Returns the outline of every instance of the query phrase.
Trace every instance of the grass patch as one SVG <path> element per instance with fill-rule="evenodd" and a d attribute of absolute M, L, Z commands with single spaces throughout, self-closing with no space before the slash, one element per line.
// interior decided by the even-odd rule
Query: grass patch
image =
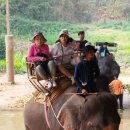
<path fill-rule="evenodd" d="M 5 59 L 1 59 L 3 60 L 0 60 L 0 72 L 5 72 L 6 70 L 6 63 Z"/>
<path fill-rule="evenodd" d="M 124 20 L 120 21 L 108 20 L 103 20 L 99 21 L 96 25 L 98 26 L 96 27 L 107 29 L 105 28 L 113 29 L 117 29 L 125 31 L 129 31 L 130 29 L 130 25 L 129 21 L 122 21 Z"/>
<path fill-rule="evenodd" d="M 16 74 L 21 74 L 26 72 L 26 67 L 25 60 L 25 56 L 19 55 L 17 52 L 14 57 L 14 70 Z M 6 72 L 6 60 L 4 59 L 2 60 L 0 60 L 0 72 L 2 73 Z"/>
<path fill-rule="evenodd" d="M 26 72 L 26 68 L 25 57 L 27 56 L 23 55 L 24 56 L 20 55 L 18 54 L 20 53 L 16 53 L 14 59 L 14 67 L 15 73 L 19 74 L 20 73 L 21 74 Z"/>

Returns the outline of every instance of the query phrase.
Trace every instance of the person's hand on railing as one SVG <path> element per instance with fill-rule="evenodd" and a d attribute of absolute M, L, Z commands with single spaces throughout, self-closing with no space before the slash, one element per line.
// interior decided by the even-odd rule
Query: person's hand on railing
<path fill-rule="evenodd" d="M 78 56 L 78 54 L 79 54 L 83 51 L 74 51 L 76 52 L 72 53 L 61 55 L 56 55 L 52 57 L 47 59 L 48 60 L 61 60 L 61 58 L 67 56 L 71 56 L 72 58 L 76 56 Z"/>
<path fill-rule="evenodd" d="M 89 93 L 84 89 L 81 90 L 81 91 L 83 95 L 87 95 Z"/>
<path fill-rule="evenodd" d="M 42 57 L 42 61 L 45 61 L 49 59 L 45 57 Z"/>
<path fill-rule="evenodd" d="M 66 56 L 64 55 L 55 55 L 57 56 L 53 56 L 53 59 L 57 60 L 61 59 L 62 56 Z"/>

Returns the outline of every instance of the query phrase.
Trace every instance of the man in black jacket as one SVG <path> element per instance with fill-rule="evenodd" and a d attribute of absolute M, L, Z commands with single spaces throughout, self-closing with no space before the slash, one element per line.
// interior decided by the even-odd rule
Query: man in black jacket
<path fill-rule="evenodd" d="M 88 93 L 94 93 L 98 91 L 96 87 L 96 83 L 95 82 L 100 73 L 100 71 L 97 63 L 94 59 L 93 61 L 94 55 L 94 53 L 98 50 L 94 48 L 94 46 L 89 45 L 87 46 L 86 46 L 84 50 L 85 52 L 84 51 L 85 55 L 85 58 L 76 65 L 75 69 L 74 76 L 76 83 L 76 84 L 78 88 L 78 92 L 84 94 L 82 95 L 86 95 Z"/>

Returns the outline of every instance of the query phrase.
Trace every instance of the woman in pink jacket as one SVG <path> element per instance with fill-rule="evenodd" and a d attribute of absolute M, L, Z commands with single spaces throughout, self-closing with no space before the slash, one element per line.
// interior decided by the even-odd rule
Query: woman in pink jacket
<path fill-rule="evenodd" d="M 31 46 L 29 50 L 29 52 L 27 58 L 28 61 L 35 62 L 36 66 L 36 72 L 39 77 L 44 80 L 48 80 L 48 86 L 49 90 L 52 86 L 54 87 L 58 86 L 57 85 L 55 81 L 56 78 L 55 78 L 56 73 L 55 66 L 54 62 L 49 62 L 49 60 L 47 59 L 51 58 L 48 45 L 47 46 L 46 41 L 47 41 L 44 36 L 41 32 L 39 32 L 35 34 L 33 38 Z M 51 78 L 51 82 L 50 80 Z"/>

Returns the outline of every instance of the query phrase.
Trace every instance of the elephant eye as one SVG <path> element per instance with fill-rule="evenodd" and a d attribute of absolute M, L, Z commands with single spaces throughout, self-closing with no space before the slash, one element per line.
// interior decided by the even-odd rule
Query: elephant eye
<path fill-rule="evenodd" d="M 84 102 L 87 102 L 88 99 L 86 97 Z"/>
<path fill-rule="evenodd" d="M 93 126 L 93 123 L 90 121 L 88 121 L 87 126 L 89 128 Z"/>

